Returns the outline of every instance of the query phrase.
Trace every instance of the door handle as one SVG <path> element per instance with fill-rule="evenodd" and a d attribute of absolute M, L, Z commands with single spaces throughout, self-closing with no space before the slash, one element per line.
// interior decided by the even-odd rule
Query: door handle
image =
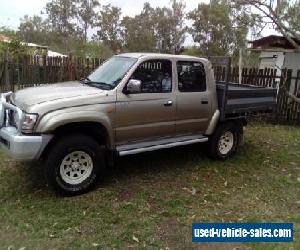
<path fill-rule="evenodd" d="M 203 99 L 202 101 L 201 99 L 201 104 L 208 104 L 208 100 L 207 99 Z"/>
<path fill-rule="evenodd" d="M 165 103 L 164 102 L 164 106 L 172 106 L 173 102 L 170 100 Z"/>

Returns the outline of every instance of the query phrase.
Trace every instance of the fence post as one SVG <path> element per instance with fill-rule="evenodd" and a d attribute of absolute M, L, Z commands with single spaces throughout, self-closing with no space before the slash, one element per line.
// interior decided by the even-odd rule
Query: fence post
<path fill-rule="evenodd" d="M 73 71 L 72 73 L 73 67 L 72 69 L 73 64 L 72 59 L 73 61 L 72 55 L 70 52 L 69 56 L 68 65 L 68 70 L 69 74 L 68 75 L 68 79 L 69 81 L 73 80 L 73 73 L 72 75 Z"/>
<path fill-rule="evenodd" d="M 243 64 L 242 66 L 243 60 L 243 59 L 242 55 L 243 51 L 241 47 L 239 50 L 239 84 L 243 83 L 242 82 L 242 70 Z"/>
<path fill-rule="evenodd" d="M 4 81 L 6 90 L 9 89 L 9 67 L 8 69 L 9 57 L 8 50 L 5 51 L 4 62 Z"/>
<path fill-rule="evenodd" d="M 231 76 L 231 57 L 228 57 L 227 59 L 226 66 L 225 77 L 225 81 L 227 84 L 230 80 Z"/>
<path fill-rule="evenodd" d="M 42 70 L 43 74 L 41 83 L 44 84 L 46 83 L 46 66 L 47 68 L 46 59 L 47 57 L 45 53 L 42 57 Z"/>

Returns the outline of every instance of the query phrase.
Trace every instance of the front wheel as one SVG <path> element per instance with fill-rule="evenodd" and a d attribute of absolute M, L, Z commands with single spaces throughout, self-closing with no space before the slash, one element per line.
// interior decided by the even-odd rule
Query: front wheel
<path fill-rule="evenodd" d="M 214 134 L 210 137 L 209 142 L 209 151 L 210 155 L 212 158 L 224 160 L 236 153 L 238 146 L 242 136 L 242 126 L 240 123 L 228 122 L 229 123 L 224 123 L 219 125 L 216 130 Z"/>
<path fill-rule="evenodd" d="M 46 176 L 49 184 L 59 193 L 67 195 L 75 195 L 83 193 L 91 189 L 103 175 L 105 162 L 104 159 L 103 151 L 97 142 L 89 136 L 77 134 L 79 135 L 71 135 L 60 138 L 50 149 L 46 162 Z"/>

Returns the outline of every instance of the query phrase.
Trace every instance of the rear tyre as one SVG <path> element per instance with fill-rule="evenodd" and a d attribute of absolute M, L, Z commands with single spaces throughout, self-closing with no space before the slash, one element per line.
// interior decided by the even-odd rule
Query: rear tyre
<path fill-rule="evenodd" d="M 105 159 L 103 151 L 99 144 L 95 140 L 88 136 L 79 134 L 75 134 L 60 138 L 60 139 L 52 146 L 46 159 L 46 175 L 49 185 L 53 187 L 57 193 L 65 195 L 76 195 L 84 193 L 90 190 L 104 174 L 105 164 Z"/>
<path fill-rule="evenodd" d="M 209 142 L 209 154 L 212 158 L 217 159 L 224 160 L 236 153 L 240 140 L 241 142 L 242 134 L 242 124 L 238 123 L 228 122 L 229 123 L 224 123 L 219 125 L 216 130 L 214 134 L 210 137 Z"/>

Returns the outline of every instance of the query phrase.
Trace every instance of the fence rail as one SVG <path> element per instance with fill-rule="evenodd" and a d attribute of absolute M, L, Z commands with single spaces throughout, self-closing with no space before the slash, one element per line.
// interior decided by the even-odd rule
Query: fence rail
<path fill-rule="evenodd" d="M 6 55 L 0 56 L 0 92 L 4 92 L 10 90 L 15 91 L 27 87 L 71 80 L 78 80 L 86 76 L 103 62 L 103 59 L 95 58 L 76 58 L 71 56 L 67 57 L 26 56 L 15 58 L 11 58 Z M 247 68 L 243 68 L 242 73 L 242 83 L 265 87 L 272 87 L 278 89 L 277 106 L 272 115 L 273 121 L 291 124 L 300 124 L 300 105 L 290 100 L 285 94 L 281 87 L 284 82 L 282 75 L 287 75 L 287 81 L 288 89 L 295 95 L 300 97 L 300 69 L 295 71 L 288 69 L 281 73 L 278 69 L 265 68 L 267 69 Z M 215 78 L 219 81 L 228 78 L 229 81 L 235 82 L 239 82 L 239 69 L 236 67 L 227 67 L 223 65 L 214 65 Z M 229 68 L 229 73 L 225 70 Z"/>

